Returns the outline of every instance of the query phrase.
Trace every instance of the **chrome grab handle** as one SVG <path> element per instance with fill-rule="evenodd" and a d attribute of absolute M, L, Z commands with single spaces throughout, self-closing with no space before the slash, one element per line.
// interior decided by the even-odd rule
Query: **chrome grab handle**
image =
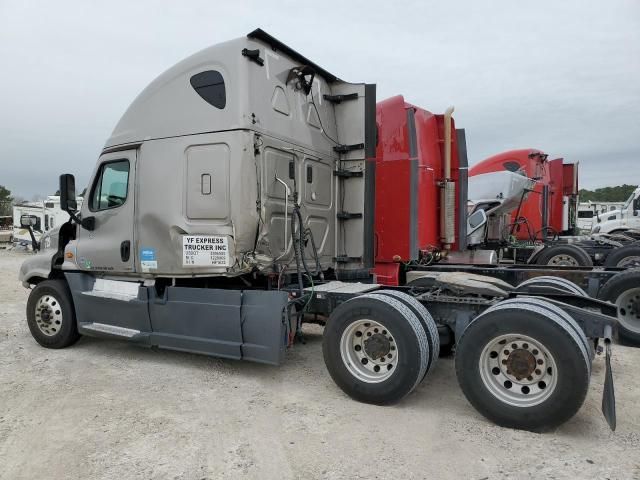
<path fill-rule="evenodd" d="M 276 261 L 283 257 L 287 253 L 288 249 L 287 247 L 288 245 L 287 229 L 288 219 L 288 204 L 289 198 L 291 191 L 289 187 L 285 181 L 276 176 L 275 180 L 283 185 L 285 189 L 285 208 L 284 231 L 284 246 L 283 253 L 276 259 Z"/>

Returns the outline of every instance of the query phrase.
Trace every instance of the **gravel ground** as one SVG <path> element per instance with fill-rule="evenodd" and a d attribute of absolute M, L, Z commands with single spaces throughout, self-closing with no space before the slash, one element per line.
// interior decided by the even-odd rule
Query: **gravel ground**
<path fill-rule="evenodd" d="M 398 478 L 459 479 L 542 478 L 568 479 L 579 478 L 640 479 L 640 386 L 636 374 L 640 361 L 640 349 L 615 346 L 613 359 L 618 411 L 618 431 L 611 434 L 600 412 L 604 367 L 603 357 L 595 360 L 591 389 L 584 406 L 575 417 L 553 433 L 537 434 L 501 428 L 489 423 L 468 404 L 457 385 L 452 358 L 442 358 L 436 368 L 414 393 L 394 407 L 378 407 L 356 403 L 344 395 L 333 383 L 325 369 L 321 352 L 321 329 L 315 325 L 306 328 L 308 343 L 290 349 L 286 363 L 279 368 L 167 351 L 156 351 L 125 343 L 84 338 L 71 348 L 57 351 L 40 348 L 31 337 L 25 321 L 25 305 L 28 293 L 17 281 L 17 270 L 26 253 L 0 250 L 0 479 L 68 478 L 146 479 L 151 478 L 189 479 L 254 478 L 267 479 L 358 478 L 375 479 Z"/>

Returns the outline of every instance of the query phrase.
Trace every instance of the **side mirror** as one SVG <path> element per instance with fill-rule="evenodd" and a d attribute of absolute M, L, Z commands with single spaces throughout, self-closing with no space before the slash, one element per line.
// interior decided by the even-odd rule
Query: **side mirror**
<path fill-rule="evenodd" d="M 64 174 L 60 176 L 60 206 L 62 210 L 67 211 L 77 211 L 77 205 L 75 189 L 75 179 L 73 175 L 69 174 Z"/>
<path fill-rule="evenodd" d="M 37 217 L 33 215 L 22 215 L 20 218 L 20 226 L 23 228 L 27 228 L 35 226 L 37 223 Z"/>

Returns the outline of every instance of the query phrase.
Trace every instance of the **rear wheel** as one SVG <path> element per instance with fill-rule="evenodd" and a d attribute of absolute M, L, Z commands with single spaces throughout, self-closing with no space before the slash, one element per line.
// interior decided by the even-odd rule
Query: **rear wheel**
<path fill-rule="evenodd" d="M 588 389 L 591 365 L 585 336 L 572 319 L 554 312 L 541 300 L 531 303 L 523 303 L 513 298 L 492 307 L 471 322 L 460 338 L 456 351 L 456 371 L 459 383 L 466 397 L 479 412 L 499 425 L 507 427 L 538 431 L 556 427 L 570 418 L 580 409 Z"/>
<path fill-rule="evenodd" d="M 416 315 L 427 335 L 427 339 L 429 346 L 430 355 L 425 376 L 431 369 L 439 357 L 440 347 L 440 340 L 437 326 L 431 315 L 425 306 L 412 296 L 399 291 L 389 290 L 381 290 L 376 294 L 386 295 L 398 299 L 408 307 Z"/>
<path fill-rule="evenodd" d="M 62 280 L 47 280 L 38 284 L 30 293 L 27 303 L 27 322 L 31 333 L 35 340 L 42 346 L 55 349 L 67 347 L 76 342 L 80 336 L 77 330 L 75 314 L 70 293 L 66 283 Z"/>
<path fill-rule="evenodd" d="M 554 267 L 568 267 L 589 266 L 593 266 L 593 261 L 584 249 L 574 245 L 555 245 L 544 248 L 535 259 L 535 263 L 539 265 L 546 265 Z"/>
<path fill-rule="evenodd" d="M 604 263 L 605 267 L 630 268 L 636 268 L 640 267 L 640 245 L 629 245 L 614 250 L 606 256 Z"/>
<path fill-rule="evenodd" d="M 381 405 L 395 403 L 411 392 L 425 375 L 430 357 L 427 335 L 415 314 L 404 304 L 398 300 L 385 295 L 371 294 L 353 298 L 337 307 L 331 315 L 325 328 L 323 339 L 323 354 L 326 366 L 332 378 L 343 391 L 356 400 Z"/>
<path fill-rule="evenodd" d="M 599 299 L 611 302 L 615 304 L 617 308 L 618 330 L 618 336 L 622 344 L 633 346 L 640 346 L 640 269 L 632 269 L 617 274 L 607 281 L 598 294 Z"/>
<path fill-rule="evenodd" d="M 537 286 L 541 287 L 546 286 L 556 289 L 563 290 L 567 292 L 582 296 L 588 296 L 584 290 L 574 283 L 563 278 L 551 276 L 539 276 L 524 281 L 517 286 L 518 291 L 526 290 L 526 287 Z"/>

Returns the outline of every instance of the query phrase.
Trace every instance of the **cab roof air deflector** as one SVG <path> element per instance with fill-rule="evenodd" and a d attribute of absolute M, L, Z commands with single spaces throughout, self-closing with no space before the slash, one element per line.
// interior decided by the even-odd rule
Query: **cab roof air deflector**
<path fill-rule="evenodd" d="M 248 38 L 259 40 L 271 46 L 275 50 L 279 50 L 294 60 L 298 61 L 300 64 L 312 67 L 318 75 L 322 76 L 328 83 L 332 83 L 336 81 L 340 81 L 340 79 L 327 71 L 296 51 L 259 28 L 247 34 Z"/>

